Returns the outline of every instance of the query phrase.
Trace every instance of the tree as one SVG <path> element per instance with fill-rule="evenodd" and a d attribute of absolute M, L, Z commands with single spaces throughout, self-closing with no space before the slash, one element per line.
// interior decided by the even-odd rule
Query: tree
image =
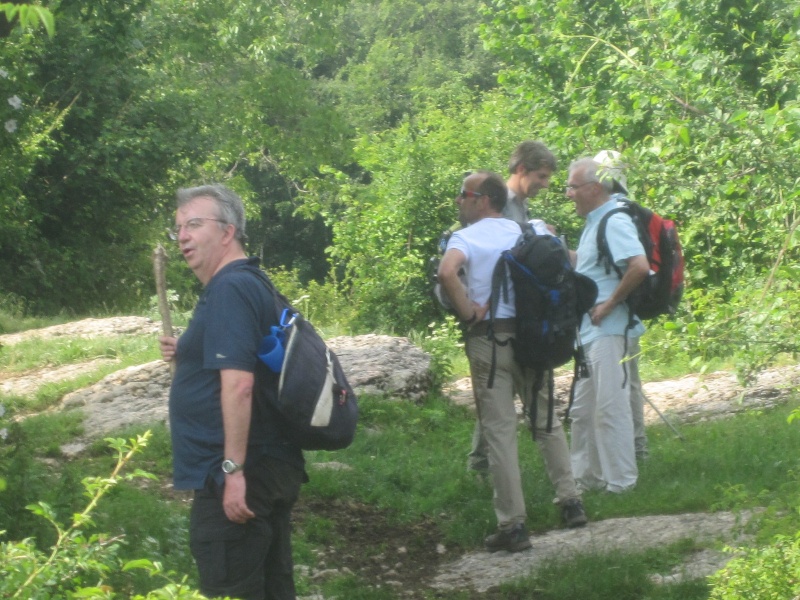
<path fill-rule="evenodd" d="M 499 0 L 486 4 L 486 14 L 492 21 L 483 28 L 486 42 L 505 61 L 500 82 L 517 94 L 523 106 L 548 107 L 566 155 L 592 154 L 602 147 L 622 150 L 632 172 L 629 179 L 637 199 L 678 220 L 689 271 L 689 288 L 683 322 L 695 351 L 706 356 L 746 351 L 750 366 L 759 366 L 776 353 L 797 349 L 783 332 L 796 328 L 793 315 L 781 306 L 796 299 L 797 280 L 793 268 L 781 268 L 794 251 L 797 184 L 798 118 L 796 88 L 775 74 L 785 74 L 797 52 L 796 16 L 791 5 L 782 2 L 754 3 L 676 3 L 667 1 L 600 3 L 544 3 L 528 0 L 510 3 Z"/>
<path fill-rule="evenodd" d="M 80 313 L 101 306 L 125 310 L 141 304 L 152 294 L 150 252 L 171 217 L 174 188 L 210 180 L 227 181 L 247 198 L 252 219 L 261 217 L 260 203 L 295 202 L 303 192 L 297 182 L 315 173 L 315 165 L 348 156 L 338 117 L 314 96 L 310 72 L 317 54 L 331 36 L 324 25 L 326 12 L 337 5 L 310 0 L 288 3 L 266 2 L 244 7 L 239 2 L 184 2 L 140 0 L 123 4 L 102 0 L 91 5 L 65 0 L 58 5 L 59 29 L 54 39 L 20 44 L 23 34 L 2 41 L 2 54 L 25 66 L 29 90 L 26 99 L 40 121 L 51 120 L 55 124 L 26 146 L 20 142 L 3 158 L 14 167 L 16 176 L 2 185 L 9 191 L 0 207 L 9 215 L 0 244 L 0 289 L 28 300 L 33 309 L 49 312 L 66 308 Z M 283 179 L 284 186 L 272 186 L 266 198 L 253 193 L 249 185 L 252 173 L 263 170 Z M 306 220 L 293 218 L 283 220 L 302 233 Z M 321 254 L 311 242 L 300 247 Z M 188 287 L 188 277 L 178 287 Z"/>
<path fill-rule="evenodd" d="M 4 2 L 0 3 L 0 38 L 9 36 L 15 23 L 22 29 L 32 29 L 40 24 L 47 30 L 48 34 L 52 36 L 54 32 L 54 21 L 52 13 L 46 8 L 37 5 L 33 5 L 21 0 L 12 0 L 9 2 Z"/>

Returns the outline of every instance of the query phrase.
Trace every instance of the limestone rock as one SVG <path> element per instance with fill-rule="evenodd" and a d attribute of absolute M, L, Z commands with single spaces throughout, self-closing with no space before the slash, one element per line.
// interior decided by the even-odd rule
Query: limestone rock
<path fill-rule="evenodd" d="M 357 394 L 387 394 L 394 398 L 402 398 L 418 401 L 429 392 L 432 381 L 430 370 L 430 356 L 415 346 L 406 338 L 372 334 L 353 337 L 338 337 L 327 340 L 328 345 L 337 355 L 350 382 Z"/>
<path fill-rule="evenodd" d="M 12 345 L 30 339 L 45 339 L 57 337 L 69 337 L 92 338 L 104 336 L 121 335 L 157 334 L 160 330 L 160 324 L 146 317 L 129 316 L 98 319 L 91 318 L 69 323 L 11 334 L 0 335 L 0 345 Z"/>
<path fill-rule="evenodd" d="M 118 428 L 141 424 L 145 425 L 167 421 L 167 404 L 170 381 L 170 373 L 167 363 L 159 360 L 114 372 L 93 385 L 65 395 L 61 404 L 64 409 L 80 409 L 85 413 L 84 426 L 86 436 L 90 438 L 103 437 Z"/>
<path fill-rule="evenodd" d="M 167 363 L 160 360 L 116 371 L 92 386 L 67 394 L 60 403 L 64 410 L 79 409 L 85 413 L 84 425 L 86 437 L 91 439 L 100 438 L 122 427 L 166 422 L 168 418 L 168 393 L 171 379 Z M 428 393 L 431 382 L 429 370 L 430 360 L 427 354 L 417 348 L 407 339 L 375 335 L 335 338 L 328 343 L 337 354 L 347 375 L 357 394 L 385 394 L 391 397 L 418 400 Z"/>

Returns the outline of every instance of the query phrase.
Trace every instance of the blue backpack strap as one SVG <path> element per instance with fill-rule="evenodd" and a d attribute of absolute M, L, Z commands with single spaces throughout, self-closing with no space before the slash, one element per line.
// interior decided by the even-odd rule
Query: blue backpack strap
<path fill-rule="evenodd" d="M 504 250 L 498 260 L 492 274 L 492 283 L 490 297 L 490 306 L 489 310 L 490 320 L 487 336 L 493 343 L 491 364 L 489 377 L 487 382 L 487 386 L 490 390 L 493 386 L 496 369 L 496 345 L 506 346 L 510 341 L 500 342 L 495 338 L 494 325 L 497 309 L 502 292 L 504 301 L 508 302 L 509 278 L 507 263 L 509 260 L 513 260 L 509 250 Z M 521 233 L 516 243 L 520 243 L 526 232 L 534 230 L 529 223 L 520 224 Z"/>

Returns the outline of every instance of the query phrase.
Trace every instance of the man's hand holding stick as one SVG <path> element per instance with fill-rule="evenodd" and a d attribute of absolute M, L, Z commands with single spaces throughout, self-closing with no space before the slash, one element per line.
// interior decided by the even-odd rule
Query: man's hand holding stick
<path fill-rule="evenodd" d="M 158 301 L 159 308 L 162 324 L 162 335 L 159 339 L 162 357 L 165 361 L 169 362 L 171 375 L 174 375 L 176 363 L 175 358 L 177 340 L 174 336 L 167 296 L 167 291 L 165 271 L 167 257 L 166 252 L 162 245 L 158 244 L 153 254 L 154 271 Z"/>

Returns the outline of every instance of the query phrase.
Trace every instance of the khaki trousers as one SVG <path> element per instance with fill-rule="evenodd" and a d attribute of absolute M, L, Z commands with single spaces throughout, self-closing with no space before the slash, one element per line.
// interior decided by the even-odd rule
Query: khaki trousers
<path fill-rule="evenodd" d="M 531 430 L 531 434 L 541 453 L 547 475 L 555 490 L 556 500 L 560 504 L 568 500 L 580 497 L 572 471 L 569 447 L 562 423 L 554 413 L 551 431 L 547 431 L 549 400 L 548 381 L 549 373 L 545 373 L 543 387 L 538 393 L 536 400 L 537 406 L 535 427 L 531 428 L 530 422 L 526 423 Z M 531 415 L 531 397 L 535 378 L 535 371 L 521 368 L 517 365 L 513 374 L 514 387 L 525 408 L 526 414 Z M 477 420 L 473 434 L 472 449 L 468 457 L 468 468 L 479 471 L 485 471 L 488 467 L 486 443 L 482 433 L 480 421 Z"/>
<path fill-rule="evenodd" d="M 466 338 L 466 352 L 470 365 L 473 390 L 479 422 L 486 444 L 488 460 L 488 468 L 494 490 L 493 503 L 499 529 L 505 530 L 525 521 L 526 515 L 518 458 L 517 433 L 518 421 L 514 404 L 514 371 L 516 366 L 511 345 L 496 345 L 496 364 L 493 387 L 488 389 L 488 381 L 491 369 L 493 343 L 484 336 L 473 335 Z M 510 339 L 511 334 L 499 333 L 495 335 L 501 342 Z"/>

